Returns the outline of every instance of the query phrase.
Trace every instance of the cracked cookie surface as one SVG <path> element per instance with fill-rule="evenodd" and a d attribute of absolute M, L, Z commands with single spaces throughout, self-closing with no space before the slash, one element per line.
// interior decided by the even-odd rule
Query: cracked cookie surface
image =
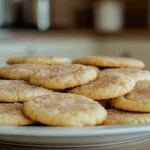
<path fill-rule="evenodd" d="M 79 94 L 79 95 L 83 95 L 87 97 L 91 98 L 95 100 L 106 100 L 112 98 L 121 96 L 128 93 L 129 92 L 134 88 L 135 84 L 135 80 L 132 78 L 128 76 L 118 73 L 102 73 L 100 72 L 97 79 L 88 83 L 88 84 L 73 88 L 68 90 L 68 93 Z"/>
<path fill-rule="evenodd" d="M 68 64 L 68 65 L 50 66 L 49 68 L 45 69 L 40 69 L 36 74 L 32 76 L 29 82 L 34 85 L 39 85 L 45 87 L 49 89 L 56 90 L 61 90 L 77 86 L 85 84 L 95 79 L 96 79 L 97 75 L 97 71 L 94 69 L 93 68 L 82 65 L 74 64 Z"/>
<path fill-rule="evenodd" d="M 135 86 L 133 90 L 127 94 L 123 96 L 110 100 L 110 104 L 114 107 L 119 109 L 124 110 L 136 112 L 150 112 L 150 80 L 141 80 L 143 81 L 138 81 Z"/>
<path fill-rule="evenodd" d="M 14 65 L 11 65 L 5 66 L 1 68 L 0 69 L 0 78 L 9 79 L 18 80 L 22 80 L 29 81 L 30 77 L 36 73 L 39 69 L 43 68 L 47 68 L 50 66 L 46 65 L 32 64 L 18 64 Z"/>
<path fill-rule="evenodd" d="M 36 121 L 47 125 L 58 126 L 91 126 L 102 123 L 106 117 L 107 114 L 105 109 L 97 102 L 93 100 L 83 96 L 73 94 L 63 93 L 55 93 L 45 96 L 38 97 L 24 103 L 23 110 L 25 115 L 31 119 Z"/>
<path fill-rule="evenodd" d="M 49 90 L 42 87 L 37 87 L 29 84 L 28 82 L 19 80 L 0 80 L 0 102 L 23 102 L 38 96 L 46 95 L 51 93 L 52 91 Z"/>
<path fill-rule="evenodd" d="M 20 126 L 29 125 L 35 123 L 35 122 L 25 117 L 23 113 L 23 104 L 19 103 L 0 103 L 0 126 Z"/>

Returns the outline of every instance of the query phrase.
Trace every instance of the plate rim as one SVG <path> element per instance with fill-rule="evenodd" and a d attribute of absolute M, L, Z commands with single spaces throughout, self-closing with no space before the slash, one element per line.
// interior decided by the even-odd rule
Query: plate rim
<path fill-rule="evenodd" d="M 104 126 L 86 127 L 57 127 L 37 126 L 33 126 L 15 127 L 9 127 L 11 126 L 4 127 L 0 127 L 0 135 L 4 135 L 21 136 L 39 136 L 58 137 L 64 137 L 89 136 L 98 136 L 107 135 L 132 134 L 136 134 L 148 132 L 150 133 L 150 123 L 146 123 L 148 124 L 129 125 L 110 125 Z"/>

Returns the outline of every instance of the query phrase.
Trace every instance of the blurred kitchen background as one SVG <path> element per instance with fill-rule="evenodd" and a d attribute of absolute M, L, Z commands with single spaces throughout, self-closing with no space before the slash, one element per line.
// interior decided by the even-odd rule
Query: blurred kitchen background
<path fill-rule="evenodd" d="M 90 55 L 104 55 L 119 56 L 132 57 L 141 59 L 146 63 L 147 69 L 150 69 L 149 56 L 150 58 L 150 0 L 0 0 L 0 65 L 3 65 L 9 57 L 19 56 L 38 55 L 46 56 L 50 55 L 65 56 L 72 58 L 80 57 Z"/>

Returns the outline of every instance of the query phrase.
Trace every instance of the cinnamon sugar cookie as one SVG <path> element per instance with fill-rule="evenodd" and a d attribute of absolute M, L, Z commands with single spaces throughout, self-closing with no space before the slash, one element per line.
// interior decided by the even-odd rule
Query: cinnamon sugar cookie
<path fill-rule="evenodd" d="M 112 125 L 127 124 L 134 124 L 145 123 L 149 123 L 150 121 L 150 113 L 139 113 L 127 112 L 115 109 L 111 109 L 107 110 L 108 115 L 106 116 L 108 117 L 104 120 L 103 124 L 106 125 Z"/>
<path fill-rule="evenodd" d="M 150 71 L 146 70 L 144 70 L 133 68 L 120 68 L 116 69 L 106 69 L 102 70 L 102 72 L 109 73 L 113 73 L 114 72 L 118 73 L 122 73 L 129 76 L 133 78 L 137 81 L 142 80 L 150 80 Z"/>
<path fill-rule="evenodd" d="M 69 65 L 51 66 L 47 69 L 40 69 L 35 75 L 31 77 L 30 82 L 30 83 L 34 85 L 38 85 L 43 86 L 49 89 L 57 90 L 61 90 L 77 86 L 85 84 L 92 80 L 96 79 L 97 75 L 97 74 L 96 70 L 90 67 L 85 66 L 83 65 L 73 64 L 69 64 Z"/>
<path fill-rule="evenodd" d="M 23 112 L 22 108 L 23 110 L 23 104 L 19 103 L 0 103 L 0 126 L 20 126 L 29 125 L 34 123 L 36 122 L 32 121 L 24 116 Z"/>
<path fill-rule="evenodd" d="M 47 65 L 31 64 L 17 64 L 15 65 L 11 65 L 0 68 L 0 78 L 8 79 L 19 80 L 24 80 L 29 81 L 30 77 L 36 73 L 40 68 L 46 68 L 50 67 Z"/>
<path fill-rule="evenodd" d="M 49 56 L 45 57 L 47 56 L 43 57 L 45 56 L 41 57 L 43 56 L 28 56 L 24 57 L 17 57 L 11 58 L 6 62 L 9 64 L 25 64 L 23 63 L 32 64 L 38 64 L 53 65 L 58 65 L 71 63 L 71 60 L 67 57 L 63 57 Z"/>
<path fill-rule="evenodd" d="M 135 84 L 135 80 L 132 78 L 128 76 L 118 73 L 100 73 L 97 79 L 85 85 L 73 88 L 69 90 L 68 89 L 68 93 L 72 93 L 86 96 L 87 97 L 91 98 L 95 100 L 106 100 L 112 98 L 118 97 L 128 93 L 129 92 L 134 88 Z"/>
<path fill-rule="evenodd" d="M 138 81 L 136 84 L 136 85 L 133 90 L 129 93 L 121 97 L 116 98 L 111 100 L 110 103 L 110 104 L 116 108 L 129 111 L 140 112 L 150 112 L 150 80 L 144 80 L 142 81 Z"/>
<path fill-rule="evenodd" d="M 34 120 L 43 124 L 55 126 L 93 126 L 97 124 L 101 124 L 104 120 L 105 119 L 107 114 L 105 109 L 97 102 L 83 96 L 75 95 L 76 94 L 60 93 L 54 93 L 49 95 L 45 96 L 38 97 L 24 103 L 23 109 L 25 116 L 26 116 L 31 119 Z"/>
<path fill-rule="evenodd" d="M 46 95 L 51 93 L 52 91 L 49 90 L 41 87 L 37 87 L 29 84 L 29 83 L 25 81 L 15 80 L 0 80 L 0 102 L 23 102 L 29 100 L 38 96 Z"/>
<path fill-rule="evenodd" d="M 145 66 L 145 64 L 140 60 L 129 58 L 123 57 L 119 57 L 103 56 L 89 56 L 85 57 L 77 59 L 74 60 L 73 63 L 77 64 L 90 65 L 102 67 L 117 67 L 128 68 L 126 67 L 135 68 L 144 68 Z"/>

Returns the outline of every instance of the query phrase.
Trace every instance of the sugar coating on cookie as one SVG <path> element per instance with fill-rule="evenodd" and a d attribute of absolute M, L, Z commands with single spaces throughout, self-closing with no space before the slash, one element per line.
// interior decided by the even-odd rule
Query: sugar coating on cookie
<path fill-rule="evenodd" d="M 29 125 L 35 123 L 35 122 L 25 117 L 23 113 L 23 104 L 19 103 L 0 103 L 0 126 L 20 126 Z"/>
<path fill-rule="evenodd" d="M 89 56 L 85 57 L 73 60 L 73 63 L 78 64 L 90 65 L 102 67 L 117 67 L 128 68 L 126 67 L 135 68 L 144 68 L 145 66 L 144 62 L 143 62 L 140 60 L 129 58 L 123 57 L 119 57 L 103 56 Z"/>
<path fill-rule="evenodd" d="M 87 97 L 91 98 L 95 100 L 106 100 L 112 98 L 118 97 L 128 93 L 129 92 L 134 88 L 135 84 L 135 80 L 132 78 L 123 74 L 117 73 L 102 73 L 100 72 L 97 79 L 85 85 L 73 88 L 69 90 L 68 89 L 68 93 L 72 93 L 86 96 Z"/>
<path fill-rule="evenodd" d="M 9 64 L 22 64 L 26 63 L 33 64 L 39 64 L 54 65 L 69 64 L 71 63 L 71 61 L 68 57 L 64 57 L 48 56 L 42 56 L 44 57 L 40 56 L 27 56 L 25 57 L 17 57 L 11 58 L 6 62 Z"/>
<path fill-rule="evenodd" d="M 49 89 L 57 90 L 61 90 L 77 86 L 85 84 L 95 79 L 96 79 L 97 75 L 97 71 L 94 69 L 93 68 L 82 65 L 74 64 L 69 64 L 67 65 L 51 66 L 47 69 L 40 69 L 35 75 L 31 77 L 30 82 L 30 83 L 34 85 L 38 85 L 43 86 Z"/>
<path fill-rule="evenodd" d="M 119 125 L 124 124 L 133 124 L 148 123 L 150 122 L 150 113 L 136 113 L 123 111 L 115 109 L 110 109 L 108 110 L 107 111 L 107 118 L 104 120 L 103 124 L 106 125 L 117 125 L 121 124 Z"/>
<path fill-rule="evenodd" d="M 46 95 L 51 93 L 52 91 L 49 90 L 42 87 L 37 87 L 29 84 L 28 82 L 19 80 L 0 80 L 0 102 L 23 102 L 31 99 L 38 96 Z"/>
<path fill-rule="evenodd" d="M 119 68 L 113 69 L 115 68 L 111 69 L 106 69 L 102 70 L 102 72 L 111 73 L 115 72 L 118 73 L 122 73 L 129 76 L 133 78 L 137 81 L 142 80 L 150 80 L 150 71 L 146 70 L 143 70 L 135 68 Z"/>
<path fill-rule="evenodd" d="M 124 110 L 136 112 L 150 112 L 150 80 L 141 80 L 143 81 L 138 81 L 135 86 L 133 90 L 127 94 L 125 95 L 111 100 L 110 103 L 113 107 L 118 108 Z"/>
<path fill-rule="evenodd" d="M 0 69 L 0 78 L 9 79 L 18 80 L 22 80 L 29 81 L 30 77 L 36 73 L 39 69 L 43 68 L 47 68 L 49 67 L 48 65 L 32 64 L 14 64 L 16 65 L 11 65 L 5 66 L 1 68 Z"/>
<path fill-rule="evenodd" d="M 102 123 L 106 117 L 107 114 L 105 109 L 97 102 L 83 96 L 75 95 L 76 94 L 60 93 L 55 93 L 45 96 L 38 97 L 24 103 L 23 109 L 25 116 L 30 118 L 31 119 L 46 125 L 59 126 L 93 126 Z"/>
<path fill-rule="evenodd" d="M 96 70 L 97 74 L 101 73 L 100 72 L 100 69 L 99 68 L 95 66 L 87 65 L 87 66 L 92 68 Z"/>

